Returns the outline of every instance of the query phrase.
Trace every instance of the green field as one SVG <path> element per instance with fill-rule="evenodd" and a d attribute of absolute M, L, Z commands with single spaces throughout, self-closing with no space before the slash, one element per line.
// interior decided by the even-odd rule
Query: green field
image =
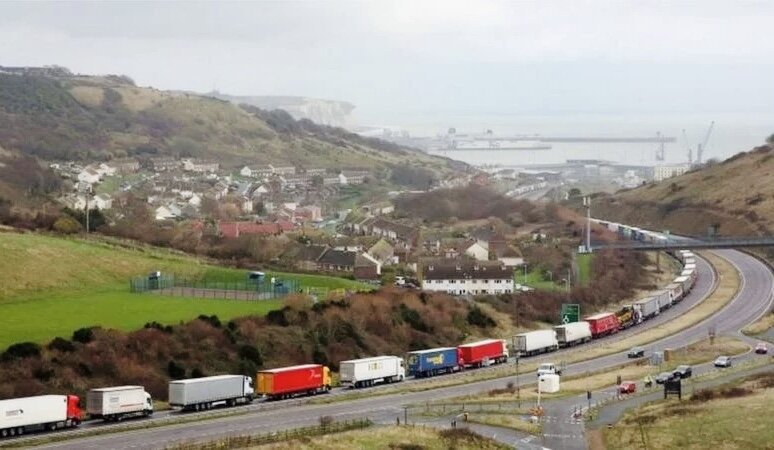
<path fill-rule="evenodd" d="M 90 239 L 64 238 L 32 234 L 0 233 L 0 349 L 21 341 L 46 342 L 56 336 L 69 337 L 76 328 L 97 325 L 124 330 L 136 329 L 151 321 L 172 324 L 192 319 L 201 314 L 215 314 L 224 319 L 253 314 L 264 314 L 280 305 L 281 301 L 265 301 L 255 302 L 156 296 L 152 294 L 133 294 L 129 292 L 129 278 L 156 270 L 192 277 L 196 276 L 227 281 L 245 281 L 245 271 L 207 265 L 194 258 L 173 252 L 105 239 Z M 349 280 L 324 276 L 268 272 L 267 276 L 298 279 L 301 287 L 363 289 L 365 285 Z"/>

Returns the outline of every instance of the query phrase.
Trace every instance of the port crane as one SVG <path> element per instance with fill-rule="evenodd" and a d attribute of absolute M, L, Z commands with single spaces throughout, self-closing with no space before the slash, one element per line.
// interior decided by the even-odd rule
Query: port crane
<path fill-rule="evenodd" d="M 696 150 L 696 164 L 701 164 L 702 162 L 703 154 L 707 146 L 716 122 L 712 121 L 709 126 L 705 134 L 703 141 L 697 145 Z M 694 164 L 693 155 L 693 150 L 690 145 L 684 128 L 682 131 L 682 137 L 686 147 L 687 151 L 688 164 Z"/>

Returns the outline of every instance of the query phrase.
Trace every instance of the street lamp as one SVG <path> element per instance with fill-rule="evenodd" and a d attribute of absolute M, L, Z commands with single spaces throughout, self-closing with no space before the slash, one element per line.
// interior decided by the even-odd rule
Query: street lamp
<path fill-rule="evenodd" d="M 523 265 L 524 275 L 524 284 L 526 287 L 527 283 L 527 264 L 526 261 Z"/>

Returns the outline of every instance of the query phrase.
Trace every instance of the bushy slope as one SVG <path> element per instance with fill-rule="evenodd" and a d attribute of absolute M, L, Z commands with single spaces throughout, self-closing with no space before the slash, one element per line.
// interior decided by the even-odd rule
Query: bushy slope
<path fill-rule="evenodd" d="M 774 230 L 774 147 L 763 146 L 746 153 L 740 153 L 720 163 L 678 177 L 608 196 L 601 196 L 594 200 L 594 212 L 596 216 L 657 229 L 668 229 L 674 232 L 695 235 L 706 235 L 709 226 L 718 225 L 718 232 L 723 235 L 738 235 L 771 234 Z"/>

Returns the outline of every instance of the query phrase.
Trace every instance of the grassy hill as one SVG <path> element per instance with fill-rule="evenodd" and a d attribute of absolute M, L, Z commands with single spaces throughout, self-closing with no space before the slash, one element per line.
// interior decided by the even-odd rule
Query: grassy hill
<path fill-rule="evenodd" d="M 105 160 L 118 157 L 163 155 L 217 159 L 224 167 L 237 167 L 244 164 L 282 163 L 308 167 L 390 169 L 397 166 L 421 166 L 439 173 L 448 173 L 454 165 L 450 160 L 428 155 L 417 150 L 374 139 L 366 139 L 341 129 L 318 125 L 306 120 L 297 121 L 283 111 L 266 111 L 250 106 L 238 106 L 227 101 L 189 93 L 162 91 L 148 87 L 137 87 L 128 77 L 74 75 L 65 70 L 32 69 L 16 72 L 0 67 L 0 149 L 0 158 L 9 159 L 7 154 L 32 155 L 44 160 Z"/>
<path fill-rule="evenodd" d="M 216 315 L 223 319 L 254 314 L 263 314 L 280 306 L 280 301 L 254 302 L 167 297 L 130 293 L 128 281 L 131 277 L 142 275 L 154 270 L 188 276 L 204 276 L 233 282 L 244 280 L 245 272 L 209 265 L 197 259 L 172 252 L 112 240 L 64 238 L 32 234 L 0 233 L 0 310 L 0 349 L 21 341 L 45 342 L 56 336 L 69 337 L 76 328 L 97 325 L 124 330 L 140 329 L 145 323 L 155 321 L 165 324 L 173 324 L 194 318 L 201 314 Z M 269 273 L 268 276 L 297 279 L 302 287 L 344 288 L 357 289 L 365 286 L 353 281 L 323 276 L 279 273 Z"/>
<path fill-rule="evenodd" d="M 674 232 L 696 235 L 706 235 L 709 226 L 717 225 L 719 235 L 740 235 L 771 234 L 774 230 L 774 148 L 768 144 L 748 152 L 740 153 L 722 162 L 667 180 L 611 195 L 602 195 L 594 200 L 594 212 L 596 216 L 657 229 L 668 229 Z"/>

